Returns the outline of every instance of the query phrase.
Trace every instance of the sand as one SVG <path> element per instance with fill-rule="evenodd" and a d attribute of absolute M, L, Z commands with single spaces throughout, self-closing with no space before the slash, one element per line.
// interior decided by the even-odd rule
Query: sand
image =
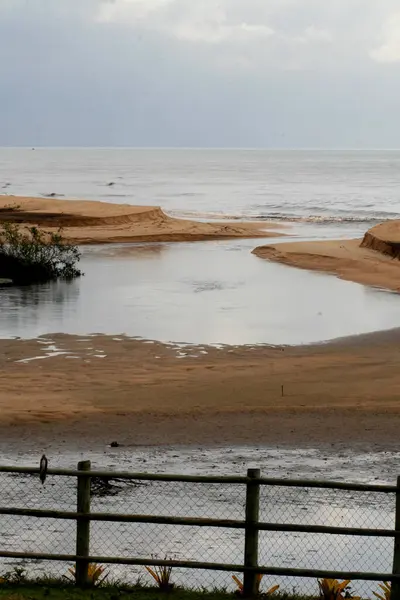
<path fill-rule="evenodd" d="M 230 238 L 252 238 L 277 236 L 276 232 L 267 231 L 278 227 L 278 224 L 264 223 L 244 223 L 232 222 L 216 223 L 200 222 L 174 218 L 167 215 L 158 207 L 123 205 L 91 201 L 49 199 L 4 196 L 0 198 L 0 221 L 16 222 L 26 225 L 36 225 L 44 228 L 48 231 L 55 231 L 62 226 L 64 238 L 76 244 L 99 244 L 103 243 L 195 241 Z"/>
<path fill-rule="evenodd" d="M 333 448 L 396 449 L 400 422 L 399 408 L 400 388 L 399 368 L 400 356 L 400 330 L 386 333 L 371 334 L 324 344 L 294 347 L 259 347 L 189 348 L 185 350 L 162 344 L 107 336 L 79 337 L 58 334 L 37 340 L 0 340 L 0 448 L 38 448 L 54 446 L 68 448 L 88 448 L 103 447 L 115 439 L 125 445 L 182 444 L 186 445 L 273 444 L 301 447 L 333 446 Z M 46 354 L 50 340 L 65 354 L 22 362 Z"/>
<path fill-rule="evenodd" d="M 344 240 L 281 243 L 257 247 L 252 253 L 261 258 L 271 260 L 292 266 L 306 269 L 332 273 L 343 279 L 359 283 L 396 291 L 400 291 L 400 261 L 389 252 L 388 245 L 381 242 L 373 235 L 375 229 L 371 229 L 362 240 Z M 380 227 L 385 231 L 387 223 Z"/>
<path fill-rule="evenodd" d="M 108 336 L 70 336 L 58 334 L 34 340 L 0 340 L 0 448 L 4 451 L 19 449 L 102 449 L 114 439 L 126 446 L 162 444 L 206 445 L 261 444 L 300 447 L 362 448 L 366 451 L 396 449 L 400 422 L 399 408 L 400 386 L 400 330 L 368 335 L 322 344 L 294 347 L 208 347 L 180 349 L 173 346 Z M 1 210 L 2 219 L 55 227 L 62 225 L 67 238 L 80 243 L 162 240 L 181 241 L 230 237 L 265 237 L 266 233 L 245 225 L 199 223 L 169 218 L 157 207 L 137 207 L 89 202 L 17 198 L 21 210 Z M 255 254 L 291 265 L 332 272 L 345 279 L 400 290 L 400 262 L 381 252 L 360 245 L 361 240 L 346 241 L 279 244 L 257 248 Z M 13 201 L 8 197 L 0 200 L 0 210 Z M 52 344 L 63 354 L 51 353 Z"/>

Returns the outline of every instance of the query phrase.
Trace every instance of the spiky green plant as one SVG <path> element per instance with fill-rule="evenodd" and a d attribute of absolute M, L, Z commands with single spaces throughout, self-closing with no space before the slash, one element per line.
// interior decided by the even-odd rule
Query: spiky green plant
<path fill-rule="evenodd" d="M 390 600 L 391 596 L 391 583 L 389 582 L 383 582 L 384 583 L 378 585 L 381 589 L 383 593 L 383 595 L 379 593 L 375 592 L 372 593 L 380 600 Z"/>
<path fill-rule="evenodd" d="M 232 575 L 232 579 L 236 584 L 238 588 L 239 595 L 243 595 L 244 590 L 244 586 L 243 583 L 236 575 Z M 279 585 L 275 585 L 270 588 L 264 593 L 263 592 L 263 596 L 271 596 L 274 592 L 278 590 L 280 586 Z M 263 574 L 257 574 L 257 594 L 261 593 L 260 592 L 260 589 L 261 583 L 263 576 Z"/>
<path fill-rule="evenodd" d="M 145 566 L 146 569 L 156 582 L 158 586 L 161 591 L 166 592 L 173 590 L 174 585 L 171 581 L 172 570 L 173 566 L 167 566 L 154 566 L 154 568 L 148 567 L 150 566 Z"/>
<path fill-rule="evenodd" d="M 108 573 L 105 573 L 103 577 L 102 576 L 105 571 L 105 567 L 102 566 L 95 563 L 90 563 L 88 566 L 88 584 L 93 587 L 102 585 L 101 584 L 105 581 L 108 576 Z M 76 567 L 74 566 L 68 569 L 69 573 L 72 575 L 74 580 L 76 580 Z"/>

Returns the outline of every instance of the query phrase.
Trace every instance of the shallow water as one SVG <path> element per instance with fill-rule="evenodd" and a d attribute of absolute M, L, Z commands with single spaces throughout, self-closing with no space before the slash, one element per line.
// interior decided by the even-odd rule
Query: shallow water
<path fill-rule="evenodd" d="M 338 455 L 325 450 L 292 450 L 260 446 L 230 448 L 109 448 L 83 457 L 78 451 L 49 455 L 51 466 L 75 467 L 77 461 L 90 458 L 95 469 L 194 474 L 245 474 L 248 466 L 259 467 L 264 476 L 285 478 L 324 479 L 377 483 L 395 483 L 399 455 L 395 453 L 361 454 L 355 453 Z M 183 559 L 241 563 L 243 552 L 243 536 L 240 530 L 99 522 L 92 525 L 92 553 L 113 556 L 168 556 Z M 392 528 L 394 519 L 394 496 L 367 492 L 351 492 L 277 486 L 262 488 L 260 500 L 260 520 L 281 523 L 302 523 L 351 527 Z M 237 519 L 244 518 L 245 488 L 240 485 L 229 485 L 147 482 L 142 485 L 115 482 L 115 487 L 106 494 L 93 496 L 92 511 Z M 349 536 L 271 532 L 261 532 L 260 537 L 260 564 L 291 567 L 328 568 L 389 572 L 391 567 L 393 541 L 388 538 L 360 538 Z M 0 539 L 5 550 L 48 551 L 74 552 L 74 527 L 66 521 L 0 516 Z M 37 478 L 0 474 L 0 496 L 2 505 L 35 508 L 57 508 L 61 510 L 74 510 L 76 499 L 75 481 L 49 475 L 43 488 Z M 229 573 L 177 570 L 173 580 L 192 587 L 226 587 L 233 589 Z M 299 591 L 315 592 L 315 580 L 268 577 L 269 585 L 277 581 L 286 591 L 296 586 Z M 18 457 L 0 456 L 0 464 L 36 465 L 40 453 L 36 449 L 29 453 L 20 453 Z M 23 564 L 37 575 L 47 572 L 63 575 L 66 571 L 66 564 L 56 563 L 46 567 L 42 561 Z M 139 567 L 111 567 L 112 574 L 133 581 L 145 570 Z M 376 588 L 375 584 L 356 582 L 354 586 L 357 592 L 367 593 Z"/>
<path fill-rule="evenodd" d="M 90 333 L 125 334 L 154 340 L 206 344 L 301 344 L 400 326 L 400 303 L 398 295 L 340 280 L 335 277 L 292 268 L 262 260 L 250 253 L 259 240 L 235 240 L 220 242 L 110 246 L 85 248 L 82 266 L 85 276 L 71 283 L 60 283 L 24 288 L 0 288 L 0 336 L 32 338 L 45 333 L 60 332 L 80 334 Z"/>

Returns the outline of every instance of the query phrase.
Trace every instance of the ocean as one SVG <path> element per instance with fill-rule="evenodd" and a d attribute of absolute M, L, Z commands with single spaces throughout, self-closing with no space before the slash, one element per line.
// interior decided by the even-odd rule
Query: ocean
<path fill-rule="evenodd" d="M 400 218 L 400 151 L 252 150 L 184 149 L 145 149 L 3 148 L 0 152 L 0 189 L 3 194 L 43 196 L 54 194 L 59 197 L 99 200 L 108 202 L 162 206 L 167 212 L 183 216 L 211 218 L 237 218 L 319 223 L 360 223 L 364 226 L 387 219 Z"/>
<path fill-rule="evenodd" d="M 329 275 L 295 269 L 260 259 L 250 253 L 255 246 L 274 240 L 229 240 L 192 243 L 137 244 L 84 247 L 82 265 L 85 276 L 74 282 L 0 290 L 0 338 L 32 337 L 58 332 L 81 334 L 99 333 L 120 334 L 175 343 L 208 344 L 299 344 L 316 342 L 400 326 L 400 302 L 397 294 L 344 281 Z M 161 206 L 166 212 L 175 216 L 203 219 L 249 219 L 281 222 L 286 232 L 300 239 L 349 238 L 361 236 L 373 224 L 389 218 L 400 218 L 400 151 L 316 151 L 153 149 L 48 149 L 0 148 L 0 191 L 10 197 L 19 195 L 100 200 L 106 202 Z"/>

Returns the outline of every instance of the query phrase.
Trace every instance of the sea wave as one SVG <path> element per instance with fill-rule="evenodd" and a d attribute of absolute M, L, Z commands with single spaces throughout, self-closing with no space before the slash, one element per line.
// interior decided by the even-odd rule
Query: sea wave
<path fill-rule="evenodd" d="M 306 215 L 302 216 L 298 215 L 276 214 L 272 214 L 266 215 L 253 216 L 250 220 L 265 221 L 303 222 L 306 223 L 324 224 L 341 223 L 379 223 L 387 220 L 398 219 L 400 218 L 400 214 L 386 215 L 378 215 L 374 214 L 364 215 Z"/>
<path fill-rule="evenodd" d="M 185 218 L 196 219 L 229 220 L 230 221 L 236 220 L 247 221 L 270 221 L 302 223 L 327 224 L 334 224 L 347 223 L 351 224 L 362 223 L 372 224 L 394 219 L 400 219 L 400 213 L 379 213 L 375 212 L 359 214 L 352 213 L 344 214 L 316 214 L 302 215 L 290 213 L 279 212 L 263 213 L 255 214 L 253 213 L 231 214 L 212 212 L 182 211 L 169 211 L 176 216 Z"/>

